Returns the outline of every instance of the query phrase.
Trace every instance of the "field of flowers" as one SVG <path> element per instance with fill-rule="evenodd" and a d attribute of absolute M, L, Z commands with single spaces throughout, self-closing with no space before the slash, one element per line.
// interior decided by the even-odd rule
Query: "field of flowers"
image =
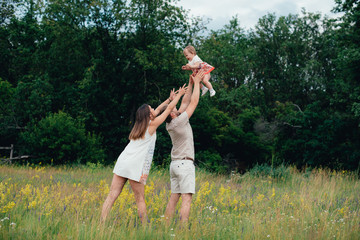
<path fill-rule="evenodd" d="M 283 174 L 276 177 L 270 174 L 266 175 L 245 174 L 217 175 L 197 170 L 197 193 L 194 195 L 189 224 L 185 226 L 180 224 L 178 214 L 170 224 L 166 224 L 163 216 L 170 193 L 168 170 L 152 169 L 145 191 L 149 223 L 144 225 L 139 224 L 135 201 L 128 183 L 114 205 L 105 224 L 100 225 L 100 211 L 108 192 L 112 177 L 112 168 L 91 165 L 86 167 L 24 167 L 0 166 L 0 239 L 152 239 L 347 239 L 360 239 L 360 181 L 354 173 L 317 170 L 310 172 L 300 172 L 292 168 L 286 168 Z"/>

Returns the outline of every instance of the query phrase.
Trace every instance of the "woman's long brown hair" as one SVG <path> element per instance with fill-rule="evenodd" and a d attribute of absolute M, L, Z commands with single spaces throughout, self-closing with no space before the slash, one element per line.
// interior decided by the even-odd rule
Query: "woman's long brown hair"
<path fill-rule="evenodd" d="M 148 104 L 143 104 L 143 105 L 139 107 L 136 113 L 135 122 L 135 123 L 129 135 L 129 140 L 136 140 L 142 138 L 144 138 L 150 119 L 150 109 Z"/>

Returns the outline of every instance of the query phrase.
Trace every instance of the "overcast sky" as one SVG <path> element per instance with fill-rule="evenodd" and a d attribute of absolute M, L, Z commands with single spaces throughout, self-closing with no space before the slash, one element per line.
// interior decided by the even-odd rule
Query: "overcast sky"
<path fill-rule="evenodd" d="M 240 27 L 247 29 L 253 28 L 260 18 L 268 13 L 275 13 L 277 17 L 282 16 L 286 16 L 289 14 L 301 14 L 301 9 L 305 8 L 307 12 L 318 13 L 319 11 L 323 15 L 327 15 L 331 17 L 336 16 L 330 11 L 335 5 L 335 0 L 179 0 L 176 5 L 181 6 L 186 10 L 190 10 L 189 15 L 192 16 L 199 16 L 205 18 L 211 18 L 211 20 L 207 27 L 212 30 L 217 30 L 221 28 L 231 20 L 231 18 L 237 14 L 240 21 Z"/>

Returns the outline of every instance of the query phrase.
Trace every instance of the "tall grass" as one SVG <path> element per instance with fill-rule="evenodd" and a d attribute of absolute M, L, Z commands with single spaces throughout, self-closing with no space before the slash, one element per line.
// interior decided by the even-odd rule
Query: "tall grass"
<path fill-rule="evenodd" d="M 105 224 L 99 225 L 100 210 L 108 192 L 112 177 L 112 169 L 98 166 L 70 168 L 0 166 L 0 239 L 151 239 L 360 239 L 360 182 L 356 175 L 344 171 L 338 172 L 318 169 L 311 172 L 300 172 L 293 168 L 283 168 L 279 170 L 282 174 L 275 174 L 258 171 L 251 171 L 244 175 L 233 174 L 229 175 L 217 175 L 197 170 L 197 193 L 194 195 L 189 224 L 185 226 L 180 224 L 178 213 L 169 226 L 165 223 L 163 216 L 170 193 L 168 170 L 152 169 L 145 191 L 149 223 L 144 225 L 140 225 L 134 198 L 128 183 L 115 203 Z"/>

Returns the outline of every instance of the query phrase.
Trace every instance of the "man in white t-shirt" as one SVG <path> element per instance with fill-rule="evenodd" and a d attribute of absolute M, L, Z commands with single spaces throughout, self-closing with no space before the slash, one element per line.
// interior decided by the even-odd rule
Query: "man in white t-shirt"
<path fill-rule="evenodd" d="M 200 70 L 198 74 L 194 78 L 190 77 L 188 88 L 182 100 L 179 110 L 178 111 L 175 107 L 166 120 L 166 128 L 171 138 L 173 146 L 171 152 L 170 177 L 171 183 L 171 195 L 165 212 L 165 216 L 168 220 L 174 215 L 175 209 L 180 197 L 182 197 L 182 203 L 180 211 L 180 218 L 182 222 L 187 222 L 189 218 L 192 196 L 195 192 L 195 168 L 194 163 L 195 157 L 193 135 L 192 129 L 189 120 L 198 105 L 200 93 L 200 82 L 204 76 L 204 71 Z"/>

